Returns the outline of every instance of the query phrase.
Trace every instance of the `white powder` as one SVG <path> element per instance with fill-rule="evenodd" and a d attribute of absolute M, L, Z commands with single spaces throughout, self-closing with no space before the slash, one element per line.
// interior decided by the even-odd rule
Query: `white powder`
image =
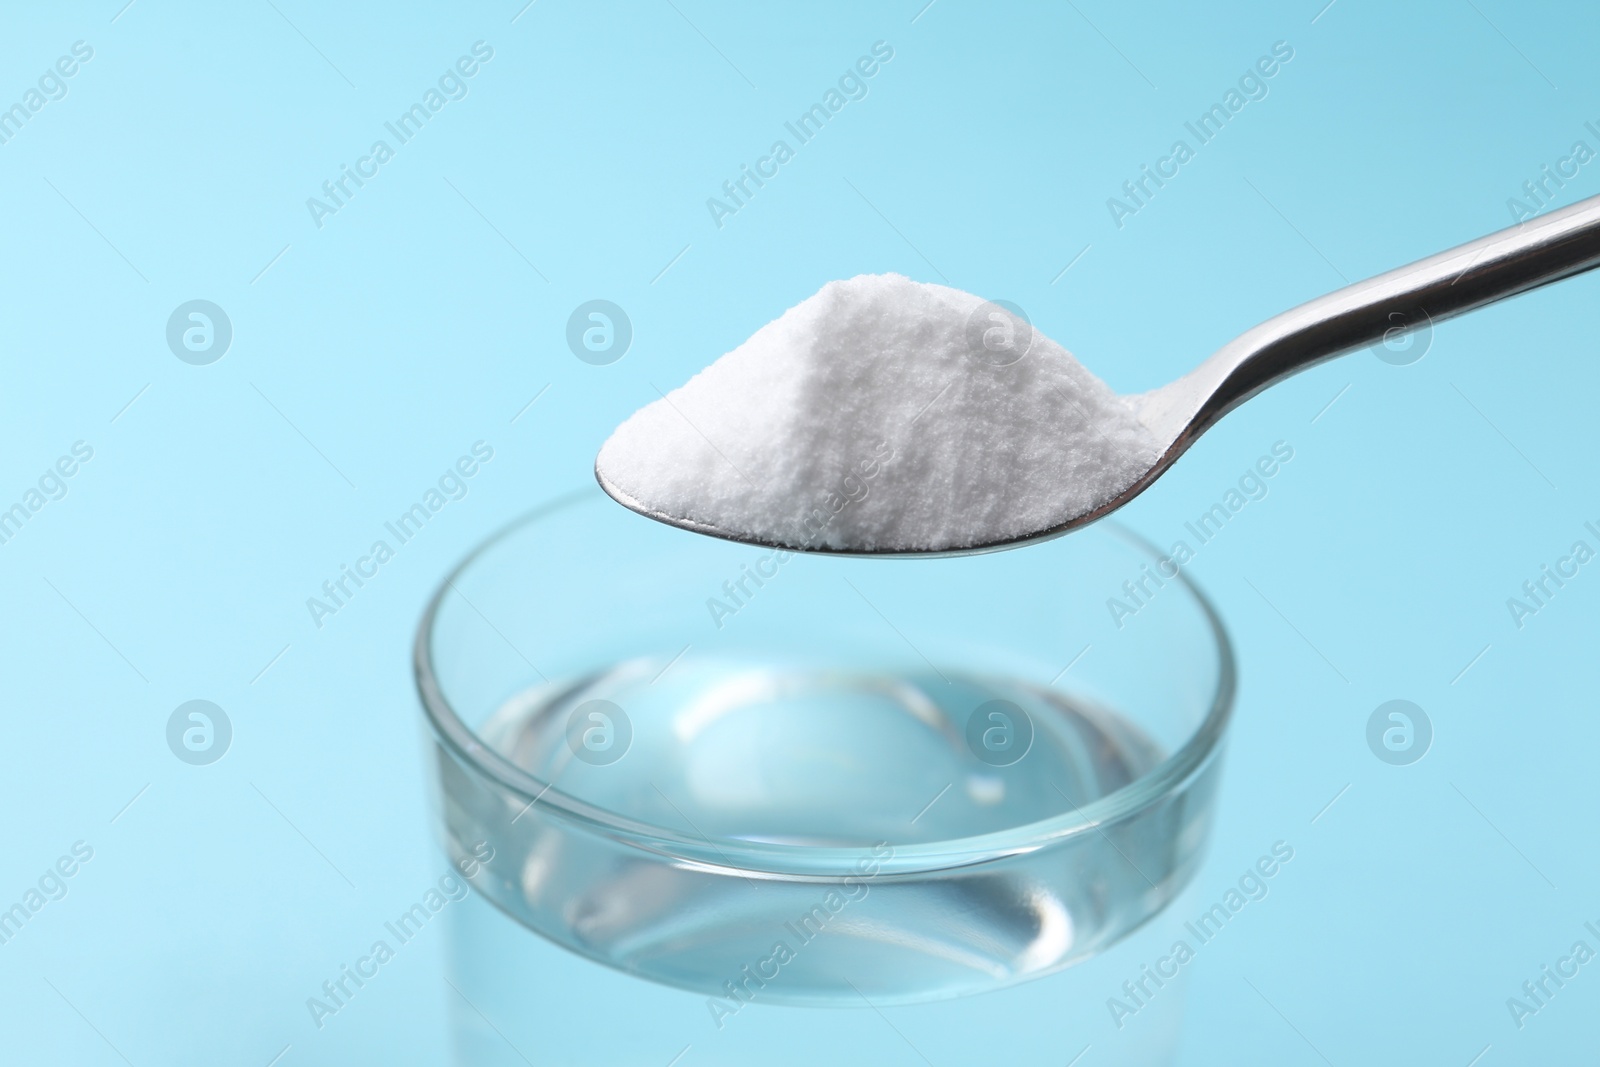
<path fill-rule="evenodd" d="M 602 481 L 631 505 L 747 539 L 802 548 L 907 551 L 961 548 L 1025 536 L 1058 526 L 1111 500 L 1155 463 L 1158 444 L 1129 405 L 1061 347 L 1009 312 L 963 291 L 887 273 L 831 282 L 675 390 L 631 415 L 602 446 L 595 466 Z"/>

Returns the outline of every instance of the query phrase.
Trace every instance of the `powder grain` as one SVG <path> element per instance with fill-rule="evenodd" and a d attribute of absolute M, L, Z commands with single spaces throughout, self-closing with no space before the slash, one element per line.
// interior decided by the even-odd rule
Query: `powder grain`
<path fill-rule="evenodd" d="M 605 441 L 595 467 L 608 488 L 639 508 L 743 538 L 805 549 L 912 551 L 955 549 L 1028 536 L 1057 526 L 1114 499 L 1154 463 L 1158 445 L 1128 405 L 1065 350 L 1012 312 L 963 291 L 885 273 L 829 283 L 672 392 L 634 413 Z"/>

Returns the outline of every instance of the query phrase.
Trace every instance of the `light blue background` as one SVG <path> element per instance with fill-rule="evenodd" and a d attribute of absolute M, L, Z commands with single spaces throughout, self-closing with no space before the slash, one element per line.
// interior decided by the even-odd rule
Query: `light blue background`
<path fill-rule="evenodd" d="M 429 931 L 322 1032 L 309 1024 L 304 999 L 438 875 L 407 651 L 418 611 L 447 566 L 510 516 L 586 480 L 608 428 L 834 277 L 888 269 L 1014 301 L 1120 391 L 1163 384 L 1239 331 L 1301 300 L 1511 223 L 1506 200 L 1600 124 L 1599 13 L 1591 4 L 1494 0 L 1187 5 L 905 3 L 773 9 L 690 0 L 628 4 L 311 5 L 299 0 L 213 5 L 114 1 L 9 12 L 0 43 L 0 105 L 16 100 L 78 39 L 95 55 L 0 151 L 6 254 L 0 258 L 0 506 L 9 506 L 79 438 L 95 456 L 0 552 L 6 698 L 0 902 L 10 904 L 80 838 L 95 856 L 0 953 L 6 1063 L 441 1063 L 450 1053 L 442 931 Z M 1296 455 L 1191 565 L 1234 632 L 1244 675 L 1215 838 L 1197 891 L 1212 898 L 1277 838 L 1294 843 L 1297 860 L 1193 967 L 1185 1062 L 1542 1063 L 1595 1047 L 1600 963 L 1592 963 L 1519 1031 L 1504 1002 L 1600 920 L 1600 858 L 1595 845 L 1597 563 L 1518 630 L 1505 601 L 1600 519 L 1593 427 L 1599 280 L 1585 277 L 1439 327 L 1422 361 L 1397 367 L 1360 352 L 1296 378 L 1233 414 L 1125 514 L 1149 538 L 1169 542 L 1279 439 Z M 1104 203 L 1280 39 L 1295 58 L 1149 205 L 1117 229 Z M 495 459 L 337 615 L 314 627 L 306 601 L 480 438 Z M 895 58 L 721 230 L 704 203 L 880 38 Z M 495 58 L 321 230 L 304 205 L 478 39 Z M 1421 763 L 1388 767 L 1366 749 L 1365 722 L 1378 703 L 1400 696 L 1426 708 L 1437 736 Z M 209 768 L 180 764 L 163 739 L 168 714 L 194 697 L 216 701 L 233 720 L 232 750 Z M 567 314 L 596 296 L 627 308 L 636 338 L 620 363 L 590 367 L 564 345 Z M 220 363 L 190 367 L 165 347 L 167 315 L 196 297 L 225 307 L 236 335 Z M 1562 204 L 1600 191 L 1600 160 L 1559 193 Z M 1098 1034 L 1095 1044 L 1082 1063 L 1115 1062 L 1114 1040 Z"/>

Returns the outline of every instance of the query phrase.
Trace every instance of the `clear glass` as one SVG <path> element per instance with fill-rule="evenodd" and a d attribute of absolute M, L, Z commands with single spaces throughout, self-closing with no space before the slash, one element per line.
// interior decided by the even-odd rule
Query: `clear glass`
<path fill-rule="evenodd" d="M 964 1011 L 980 1031 L 998 1011 L 1032 1019 L 980 1047 L 1013 1063 L 1064 1063 L 1074 1052 L 1049 1037 L 1065 1016 L 1039 979 L 1103 952 L 1135 931 L 1184 889 L 1202 854 L 1234 681 L 1231 651 L 1214 611 L 1168 560 L 1110 522 L 1028 549 L 959 558 L 877 560 L 771 552 L 650 523 L 590 489 L 547 504 L 491 539 L 449 576 L 424 616 L 416 647 L 417 679 L 431 728 L 444 844 L 484 899 L 561 950 L 537 944 L 477 903 L 458 922 L 457 992 L 468 1004 L 463 1041 L 493 1017 L 499 1046 L 537 1063 L 664 1062 L 701 1033 L 696 1062 L 809 1062 L 857 1055 L 860 1011 L 926 1019 L 925 1041 L 960 1044 Z M 637 1025 L 571 1030 L 588 989 Z M 1116 982 L 1073 1005 L 1104 1013 Z M 520 1045 L 501 1031 L 528 1027 Z"/>

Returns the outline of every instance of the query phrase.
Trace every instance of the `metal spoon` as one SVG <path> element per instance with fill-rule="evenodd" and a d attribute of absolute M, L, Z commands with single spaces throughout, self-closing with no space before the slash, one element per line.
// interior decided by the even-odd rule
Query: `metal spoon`
<path fill-rule="evenodd" d="M 885 556 L 953 556 L 1017 547 L 1060 536 L 1117 510 L 1149 487 L 1205 432 L 1229 412 L 1279 380 L 1335 357 L 1600 266 L 1600 195 L 1309 301 L 1266 321 L 1231 340 L 1186 376 L 1133 399 L 1140 419 L 1163 444 L 1154 464 L 1113 500 L 1056 526 L 1018 537 L 982 544 L 893 552 L 826 548 L 808 549 L 831 554 Z M 602 488 L 621 504 L 658 521 L 735 541 L 785 548 L 744 534 L 651 510 L 600 478 Z"/>

